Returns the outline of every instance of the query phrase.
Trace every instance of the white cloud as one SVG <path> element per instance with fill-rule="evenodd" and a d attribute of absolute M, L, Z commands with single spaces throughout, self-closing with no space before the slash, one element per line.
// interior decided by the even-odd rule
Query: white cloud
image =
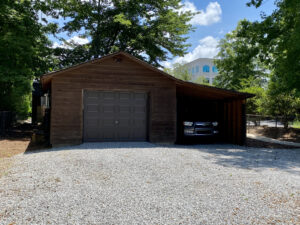
<path fill-rule="evenodd" d="M 172 67 L 172 63 L 168 61 L 165 61 L 161 63 L 162 66 L 167 68 L 171 68 Z"/>
<path fill-rule="evenodd" d="M 101 5 L 109 8 L 113 8 L 114 6 L 114 2 L 113 4 L 112 0 L 108 0 L 104 1 L 101 1 L 100 3 Z M 93 3 L 93 0 L 80 0 L 83 2 L 88 2 Z"/>
<path fill-rule="evenodd" d="M 218 22 L 221 20 L 222 10 L 220 4 L 217 2 L 210 2 L 206 8 L 205 10 L 198 10 L 194 4 L 194 3 L 191 2 L 187 0 L 183 3 L 183 7 L 179 10 L 179 12 L 183 12 L 190 11 L 193 13 L 195 13 L 199 12 L 199 14 L 195 15 L 190 22 L 193 25 L 200 25 L 205 26 L 213 24 Z"/>
<path fill-rule="evenodd" d="M 187 63 L 192 61 L 198 58 L 213 58 L 217 55 L 219 50 L 218 47 L 219 40 L 218 39 L 211 36 L 208 36 L 200 40 L 199 41 L 199 45 L 193 50 L 182 57 L 177 57 L 172 60 L 173 61 L 162 62 L 162 64 L 164 67 L 168 67 L 170 68 L 172 64 L 177 63 Z"/>
<path fill-rule="evenodd" d="M 77 45 L 81 45 L 86 44 L 90 41 L 86 38 L 82 38 L 78 36 L 75 36 L 71 38 L 60 44 L 56 42 L 51 46 L 54 48 L 58 48 L 56 47 L 65 48 L 72 48 L 72 46 Z"/>
<path fill-rule="evenodd" d="M 79 36 L 75 36 L 70 39 L 66 41 L 69 43 L 73 42 L 74 44 L 78 44 L 83 45 L 81 44 L 86 44 L 90 41 L 86 38 L 80 38 Z"/>

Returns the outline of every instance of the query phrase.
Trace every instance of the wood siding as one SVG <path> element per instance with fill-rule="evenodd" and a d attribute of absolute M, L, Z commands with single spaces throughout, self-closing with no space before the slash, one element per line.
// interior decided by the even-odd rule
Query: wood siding
<path fill-rule="evenodd" d="M 238 100 L 225 101 L 223 105 L 223 115 L 222 128 L 223 140 L 226 142 L 234 144 L 243 145 L 245 144 L 246 136 L 246 130 L 245 109 L 245 100 L 242 99 Z"/>
<path fill-rule="evenodd" d="M 136 91 L 143 91 L 149 94 L 149 121 L 148 140 L 151 142 L 163 142 L 174 143 L 176 139 L 176 83 L 156 72 L 146 68 L 140 65 L 128 58 L 122 57 L 121 61 L 117 61 L 112 58 L 105 59 L 100 62 L 90 63 L 83 67 L 71 71 L 67 71 L 52 79 L 51 88 L 51 116 L 50 141 L 52 145 L 77 144 L 81 143 L 83 139 L 83 90 Z"/>

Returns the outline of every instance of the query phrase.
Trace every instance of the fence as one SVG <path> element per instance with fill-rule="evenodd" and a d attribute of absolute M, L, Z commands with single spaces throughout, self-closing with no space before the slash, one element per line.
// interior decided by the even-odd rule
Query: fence
<path fill-rule="evenodd" d="M 260 126 L 277 127 L 283 127 L 282 121 L 281 123 L 283 117 L 281 116 L 276 117 L 270 116 L 256 115 L 252 114 L 248 114 L 246 115 L 247 119 L 247 126 Z"/>
<path fill-rule="evenodd" d="M 12 113 L 13 112 L 7 111 L 0 111 L 0 136 L 6 135 L 5 134 L 6 132 L 10 127 L 12 123 L 13 118 Z"/>

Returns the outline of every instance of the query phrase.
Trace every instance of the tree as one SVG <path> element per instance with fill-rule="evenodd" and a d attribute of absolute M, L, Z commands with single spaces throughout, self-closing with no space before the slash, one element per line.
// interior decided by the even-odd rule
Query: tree
<path fill-rule="evenodd" d="M 296 96 L 296 90 L 293 90 L 289 93 L 281 93 L 274 95 L 270 92 L 268 92 L 266 100 L 264 103 L 267 114 L 270 115 L 277 117 L 281 117 L 283 119 L 281 119 L 285 129 L 288 128 L 288 122 L 294 120 L 296 116 L 300 109 L 300 98 Z"/>
<path fill-rule="evenodd" d="M 265 114 L 264 105 L 265 107 L 264 102 L 266 99 L 266 90 L 263 88 L 256 86 L 252 86 L 254 87 L 247 87 L 245 88 L 240 90 L 240 91 L 250 93 L 255 95 L 255 96 L 247 100 L 247 104 L 246 113 L 249 114 L 257 114 L 261 115 Z"/>
<path fill-rule="evenodd" d="M 220 50 L 214 62 L 218 69 L 219 73 L 215 80 L 217 86 L 223 88 L 234 90 L 239 90 L 253 85 L 254 79 L 258 86 L 262 86 L 265 82 L 268 75 L 265 65 L 261 62 L 258 54 L 259 50 L 255 43 L 251 43 L 250 39 L 246 37 L 239 37 L 238 34 L 242 28 L 243 21 L 240 21 L 238 24 L 236 29 L 230 33 L 226 34 L 224 39 L 220 40 L 219 47 Z M 250 79 L 253 82 L 245 82 Z"/>
<path fill-rule="evenodd" d="M 189 72 L 185 62 L 181 63 L 177 63 L 173 64 L 171 68 L 164 68 L 164 71 L 177 78 L 184 81 L 195 82 L 193 83 L 201 84 L 210 85 L 208 80 L 203 76 L 199 76 L 195 79 L 193 80 L 191 73 Z"/>
<path fill-rule="evenodd" d="M 53 17 L 61 16 L 68 19 L 62 28 L 61 26 L 61 31 L 71 34 L 80 32 L 82 37 L 87 37 L 90 41 L 88 51 L 84 60 L 95 58 L 114 52 L 122 50 L 131 54 L 156 66 L 160 66 L 160 62 L 168 60 L 168 52 L 175 56 L 183 56 L 186 52 L 188 46 L 185 42 L 187 38 L 186 34 L 194 28 L 188 23 L 194 14 L 189 11 L 184 13 L 181 9 L 182 5 L 180 0 L 91 0 L 87 1 L 77 0 L 60 0 L 56 1 L 50 0 L 46 0 L 45 14 L 55 16 Z"/>
<path fill-rule="evenodd" d="M 250 111 L 258 113 L 265 113 L 278 116 L 280 112 L 284 116 L 285 125 L 287 125 L 287 119 L 297 112 L 298 108 L 297 104 L 294 104 L 300 96 L 300 25 L 300 1 L 296 0 L 276 0 L 277 9 L 269 16 L 262 14 L 262 21 L 258 21 L 252 22 L 245 20 L 240 21 L 236 29 L 220 42 L 220 51 L 218 56 L 221 60 L 216 60 L 216 64 L 219 70 L 220 75 L 217 79 L 217 86 L 232 89 L 251 92 L 257 94 L 256 98 L 249 100 Z M 258 7 L 265 1 L 263 0 L 251 0 L 248 5 Z"/>
<path fill-rule="evenodd" d="M 78 64 L 87 60 L 87 55 L 89 55 L 89 46 L 87 45 L 73 45 L 72 48 L 58 47 L 53 49 L 53 56 L 56 60 L 55 65 L 55 69 L 60 69 L 72 66 L 73 65 Z"/>
<path fill-rule="evenodd" d="M 184 63 L 175 63 L 173 66 L 172 64 L 172 68 L 165 68 L 164 71 L 177 78 L 186 81 L 191 81 L 192 79 L 192 77 L 189 72 L 187 66 L 186 67 Z"/>
<path fill-rule="evenodd" d="M 296 95 L 300 97 L 300 38 L 300 0 L 276 0 L 277 9 L 269 16 L 263 15 L 262 17 L 262 21 L 258 22 L 258 21 L 252 23 L 248 21 L 243 21 L 241 24 L 241 28 L 238 34 L 239 37 L 243 37 L 248 39 L 250 43 L 255 44 L 259 50 L 258 54 L 261 60 L 263 60 L 269 67 L 272 72 L 273 80 L 277 82 L 276 88 L 278 93 L 288 93 L 292 90 L 296 90 Z M 248 4 L 249 6 L 253 5 L 258 8 L 263 2 L 263 0 L 252 0 Z"/>
<path fill-rule="evenodd" d="M 217 66 L 219 73 L 215 80 L 215 85 L 218 87 L 255 94 L 255 97 L 247 100 L 247 113 L 252 114 L 264 114 L 263 103 L 265 99 L 268 78 L 270 74 L 269 74 L 266 66 L 259 56 L 259 49 L 255 43 L 251 43 L 250 39 L 246 37 L 240 37 L 238 35 L 242 28 L 243 21 L 238 22 L 237 29 L 226 35 L 226 37 L 220 41 L 219 46 L 220 50 L 214 63 Z"/>
<path fill-rule="evenodd" d="M 29 0 L 18 1 L 16 0 L 2 0 L 0 3 L 0 110 L 7 110 L 16 112 L 19 117 L 22 118 L 27 117 L 30 111 L 31 95 L 32 81 L 36 75 L 37 76 L 48 70 L 48 58 L 49 52 L 46 47 L 49 43 L 42 26 L 38 21 L 37 11 Z"/>
<path fill-rule="evenodd" d="M 257 21 L 252 23 L 248 21 L 243 21 L 238 36 L 247 38 L 251 43 L 255 43 L 259 50 L 258 54 L 261 60 L 266 64 L 267 64 L 271 71 L 266 98 L 264 102 L 266 114 L 276 116 L 282 116 L 282 120 L 285 128 L 288 128 L 288 122 L 299 113 L 300 107 L 300 62 L 300 2 L 297 0 L 276 0 L 277 9 L 269 16 L 263 15 L 261 23 Z M 248 4 L 249 6 L 253 5 L 258 8 L 263 2 L 263 0 L 252 0 Z"/>
<path fill-rule="evenodd" d="M 208 79 L 204 76 L 198 76 L 194 81 L 194 83 L 201 84 L 209 85 L 210 87 L 209 79 Z"/>

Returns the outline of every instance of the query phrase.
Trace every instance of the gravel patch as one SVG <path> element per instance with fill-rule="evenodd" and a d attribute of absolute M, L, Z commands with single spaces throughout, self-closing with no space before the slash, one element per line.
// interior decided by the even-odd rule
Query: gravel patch
<path fill-rule="evenodd" d="M 188 146 L 168 145 L 164 146 L 147 143 L 86 143 L 79 146 L 56 148 L 46 151 L 38 151 L 15 156 L 13 166 L 0 179 L 0 224 L 300 224 L 300 149 L 259 149 L 228 145 L 206 145 Z"/>

